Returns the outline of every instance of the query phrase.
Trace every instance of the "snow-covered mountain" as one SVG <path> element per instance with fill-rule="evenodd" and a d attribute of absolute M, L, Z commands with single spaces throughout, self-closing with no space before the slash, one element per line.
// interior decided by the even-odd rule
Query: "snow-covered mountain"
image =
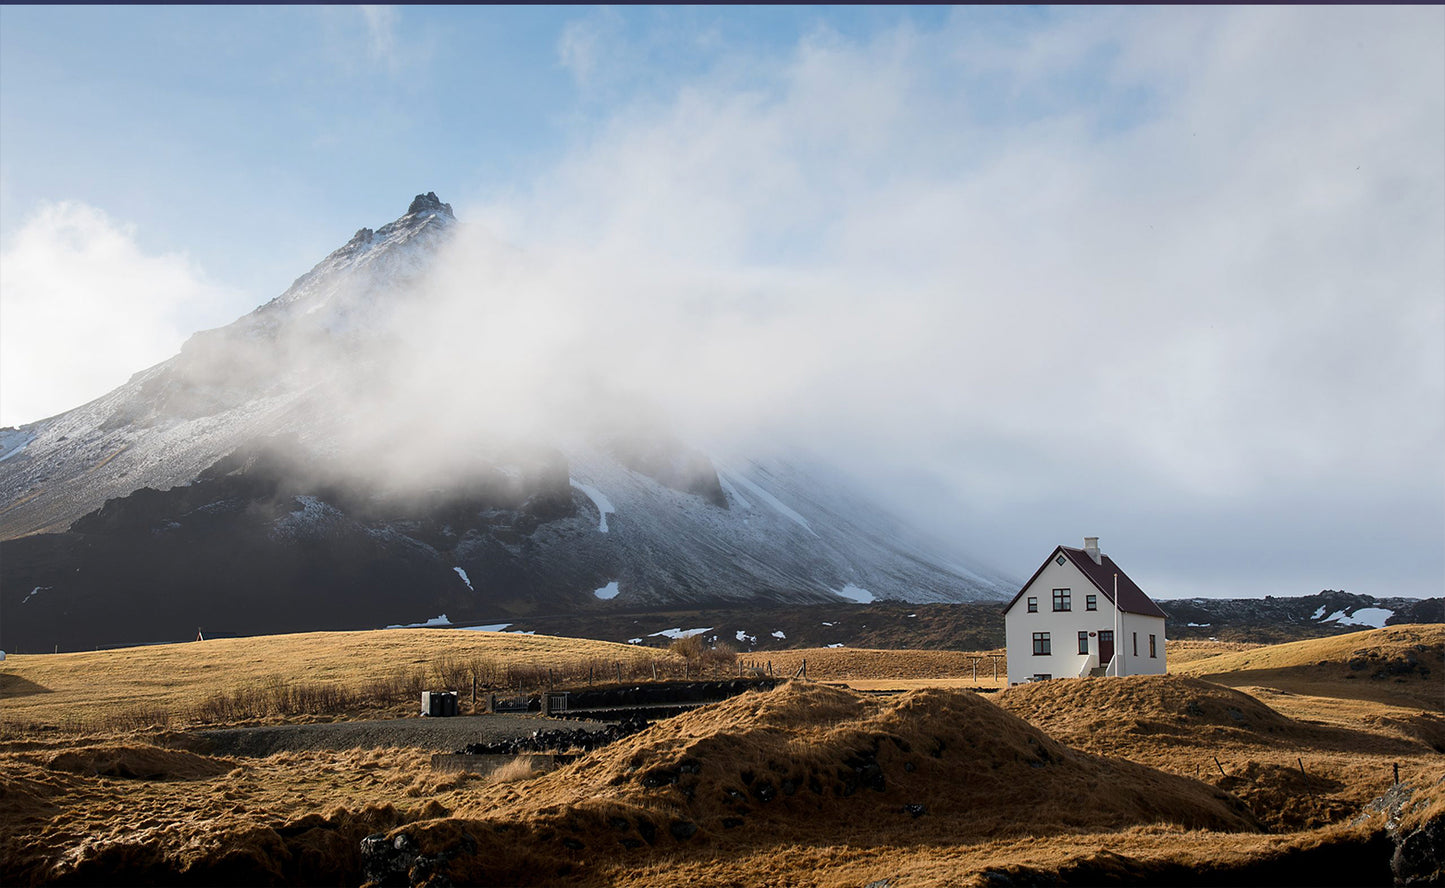
<path fill-rule="evenodd" d="M 583 421 L 546 442 L 509 433 L 506 416 L 487 416 L 488 438 L 458 442 L 438 456 L 434 434 L 364 410 L 349 394 L 394 371 L 386 356 L 407 306 L 428 297 L 424 281 L 458 227 L 450 207 L 431 194 L 418 196 L 401 218 L 374 231 L 363 229 L 279 296 L 226 327 L 197 334 L 170 360 L 135 375 L 124 386 L 73 411 L 0 434 L 0 647 L 15 651 L 184 638 L 200 627 L 243 634 L 318 628 L 356 628 L 418 622 L 446 613 L 454 623 L 528 614 L 749 602 L 838 603 L 888 599 L 930 602 L 998 598 L 1014 591 L 1008 578 L 954 555 L 882 512 L 846 482 L 805 457 L 708 455 L 654 423 L 602 429 Z"/>

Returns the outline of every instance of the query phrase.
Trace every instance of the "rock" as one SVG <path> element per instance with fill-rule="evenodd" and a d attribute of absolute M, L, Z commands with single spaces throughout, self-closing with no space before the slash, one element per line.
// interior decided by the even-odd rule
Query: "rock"
<path fill-rule="evenodd" d="M 417 195 L 408 207 L 407 216 L 423 212 L 439 212 L 448 217 L 454 218 L 451 206 L 440 201 L 434 191 L 421 195 Z"/>
<path fill-rule="evenodd" d="M 1445 885 L 1445 813 L 1438 813 L 1419 827 L 1408 832 L 1398 831 L 1393 834 L 1396 845 L 1390 863 L 1396 885 Z"/>
<path fill-rule="evenodd" d="M 909 814 L 916 819 L 927 813 L 927 809 L 925 805 L 919 804 L 905 804 L 903 807 L 904 812 Z"/>

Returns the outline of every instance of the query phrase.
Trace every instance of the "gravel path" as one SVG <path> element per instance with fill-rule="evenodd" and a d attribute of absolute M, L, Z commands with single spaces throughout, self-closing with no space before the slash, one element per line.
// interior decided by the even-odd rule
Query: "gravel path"
<path fill-rule="evenodd" d="M 208 741 L 208 752 L 223 755 L 263 756 L 282 751 L 412 746 L 439 752 L 452 752 L 474 742 L 493 742 L 530 736 L 534 731 L 557 728 L 599 730 L 606 726 L 600 722 L 552 719 L 533 715 L 486 714 L 443 718 L 416 717 L 388 720 L 262 726 L 196 731 L 195 735 Z"/>

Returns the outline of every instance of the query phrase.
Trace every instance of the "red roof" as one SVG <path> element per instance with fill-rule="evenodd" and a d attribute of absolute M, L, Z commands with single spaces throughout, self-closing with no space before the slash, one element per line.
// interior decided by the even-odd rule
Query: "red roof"
<path fill-rule="evenodd" d="M 1005 608 L 1005 612 L 1011 609 L 1039 575 L 1061 553 L 1077 567 L 1105 597 L 1110 603 L 1114 603 L 1114 582 L 1117 575 L 1118 609 L 1123 612 L 1162 618 L 1168 617 L 1107 555 L 1101 555 L 1101 563 L 1096 564 L 1085 550 L 1058 545 Z"/>

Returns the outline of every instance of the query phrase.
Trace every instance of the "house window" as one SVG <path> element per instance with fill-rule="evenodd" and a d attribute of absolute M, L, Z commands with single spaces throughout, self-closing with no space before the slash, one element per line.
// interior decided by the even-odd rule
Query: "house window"
<path fill-rule="evenodd" d="M 1052 679 L 1052 675 L 1047 673 L 1037 673 L 1032 676 L 1032 681 L 1047 681 Z"/>
<path fill-rule="evenodd" d="M 1036 632 L 1032 633 L 1033 649 L 1033 655 L 1051 655 L 1051 636 L 1049 632 Z"/>
<path fill-rule="evenodd" d="M 1032 613 L 1038 612 L 1038 601 L 1036 597 L 1029 597 L 1027 600 L 1027 612 Z"/>
<path fill-rule="evenodd" d="M 1053 589 L 1053 611 L 1058 612 L 1064 612 L 1071 611 L 1071 589 L 1063 588 L 1065 589 Z"/>
<path fill-rule="evenodd" d="M 1089 633 L 1086 631 L 1078 631 L 1078 653 L 1086 656 L 1089 652 Z"/>
<path fill-rule="evenodd" d="M 1056 558 L 1056 562 L 1059 566 L 1063 566 L 1066 562 L 1065 556 L 1061 554 Z"/>
<path fill-rule="evenodd" d="M 1086 597 L 1086 611 L 1097 611 L 1097 594 L 1088 594 Z"/>
<path fill-rule="evenodd" d="M 1152 658 L 1157 658 L 1156 637 L 1154 634 L 1149 634 L 1149 656 Z"/>
<path fill-rule="evenodd" d="M 1138 632 L 1132 632 L 1132 656 L 1138 657 Z"/>

